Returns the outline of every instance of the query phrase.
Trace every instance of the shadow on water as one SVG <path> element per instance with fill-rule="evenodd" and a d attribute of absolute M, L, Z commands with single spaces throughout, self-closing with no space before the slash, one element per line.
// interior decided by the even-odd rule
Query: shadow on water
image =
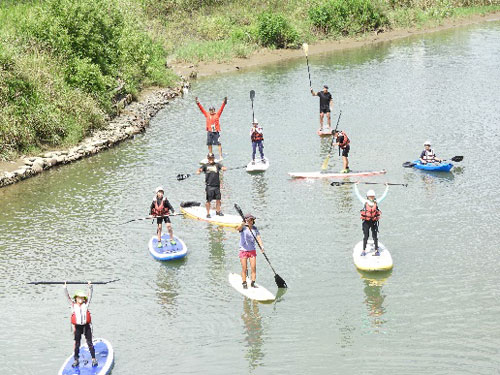
<path fill-rule="evenodd" d="M 365 285 L 364 289 L 365 297 L 364 301 L 367 307 L 370 330 L 374 333 L 382 333 L 382 327 L 387 321 L 383 319 L 383 315 L 387 312 L 384 303 L 386 296 L 383 292 L 383 286 L 392 273 L 392 270 L 385 272 L 377 273 L 358 271 Z"/>
<path fill-rule="evenodd" d="M 244 298 L 243 303 L 243 311 L 241 315 L 244 327 L 245 335 L 245 339 L 247 350 L 245 357 L 248 361 L 250 371 L 254 370 L 263 363 L 264 353 L 262 350 L 263 342 L 263 331 L 262 318 L 259 309 L 259 303 L 256 301 L 248 298 Z"/>

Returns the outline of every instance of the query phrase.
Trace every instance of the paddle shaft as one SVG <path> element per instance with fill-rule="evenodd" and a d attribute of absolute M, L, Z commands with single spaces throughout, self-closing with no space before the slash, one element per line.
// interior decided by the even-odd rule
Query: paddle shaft
<path fill-rule="evenodd" d="M 184 214 L 182 213 L 175 213 L 177 214 L 172 214 L 168 215 L 160 216 L 147 217 L 135 219 L 130 220 L 126 222 L 119 224 L 121 225 L 129 223 L 135 221 L 139 221 L 151 219 L 168 217 L 175 216 L 184 216 Z"/>
<path fill-rule="evenodd" d="M 254 105 L 255 91 L 253 90 L 250 91 L 250 95 L 252 110 L 252 124 L 253 124 L 255 120 L 254 109 Z"/>
<path fill-rule="evenodd" d="M 35 282 L 30 282 L 26 284 L 39 285 L 62 285 L 66 284 L 81 285 L 87 285 L 89 281 L 39 281 Z M 104 282 L 91 282 L 92 285 L 101 285 L 115 282 L 121 280 L 119 279 L 115 279 L 117 280 L 113 280 Z"/>
<path fill-rule="evenodd" d="M 331 154 L 331 152 L 333 148 L 334 143 L 336 139 L 333 135 L 338 128 L 339 123 L 341 116 L 342 112 L 340 109 L 339 115 L 335 129 L 332 133 L 332 138 L 329 150 L 327 156 L 324 161 L 321 167 L 322 170 L 324 170 L 328 168 L 328 165 Z"/>
<path fill-rule="evenodd" d="M 176 177 L 177 180 L 180 181 L 184 180 L 192 176 L 191 174 L 178 174 Z M 242 166 L 230 168 L 226 169 L 226 171 L 228 171 L 240 169 L 246 168 L 248 166 L 244 165 L 246 166 Z"/>
<path fill-rule="evenodd" d="M 344 184 L 354 184 L 358 183 L 363 184 L 378 184 L 382 185 L 399 186 L 403 186 L 407 187 L 408 185 L 409 184 L 394 183 L 368 182 L 352 182 L 348 181 L 344 182 L 335 182 L 335 181 L 330 184 L 332 186 L 338 186 Z"/>

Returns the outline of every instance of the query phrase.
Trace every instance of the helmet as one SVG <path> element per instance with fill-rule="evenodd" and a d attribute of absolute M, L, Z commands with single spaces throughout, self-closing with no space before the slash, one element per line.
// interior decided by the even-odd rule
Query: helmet
<path fill-rule="evenodd" d="M 424 145 L 424 147 L 427 145 L 431 146 L 431 142 L 429 141 L 425 141 L 423 145 Z"/>
<path fill-rule="evenodd" d="M 76 299 L 78 297 L 85 298 L 83 299 L 87 300 L 87 296 L 85 292 L 83 290 L 79 290 L 75 292 L 73 296 L 73 299 Z"/>
<path fill-rule="evenodd" d="M 372 196 L 375 197 L 376 195 L 374 191 L 374 190 L 371 189 L 367 191 L 366 196 L 368 197 Z"/>
<path fill-rule="evenodd" d="M 155 190 L 156 195 L 159 191 L 160 191 L 164 192 L 164 188 L 162 186 L 158 186 Z"/>
<path fill-rule="evenodd" d="M 244 215 L 245 220 L 249 219 L 253 219 L 255 222 L 256 217 L 249 213 L 248 213 Z"/>

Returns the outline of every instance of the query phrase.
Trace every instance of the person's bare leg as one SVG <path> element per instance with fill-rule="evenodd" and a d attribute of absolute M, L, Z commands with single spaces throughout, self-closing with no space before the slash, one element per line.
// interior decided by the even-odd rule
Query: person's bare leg
<path fill-rule="evenodd" d="M 210 213 L 210 202 L 207 201 L 206 204 L 207 215 L 211 214 Z"/>
<path fill-rule="evenodd" d="M 320 130 L 319 128 L 320 132 L 323 128 L 323 123 L 324 113 L 322 112 L 320 112 Z"/>
<path fill-rule="evenodd" d="M 216 200 L 216 212 L 219 212 L 220 214 L 221 206 L 221 200 Z"/>
<path fill-rule="evenodd" d="M 240 258 L 240 260 L 242 267 L 241 278 L 242 276 L 242 282 L 246 282 L 247 266 L 247 258 Z"/>
<path fill-rule="evenodd" d="M 328 128 L 329 129 L 331 129 L 331 116 L 330 112 L 327 112 Z"/>
<path fill-rule="evenodd" d="M 220 144 L 218 145 L 219 153 L 219 160 L 222 160 L 223 159 L 222 152 L 222 145 Z"/>
<path fill-rule="evenodd" d="M 251 270 L 251 281 L 255 282 L 256 280 L 256 257 L 251 257 L 253 258 L 249 258 L 250 262 Z"/>

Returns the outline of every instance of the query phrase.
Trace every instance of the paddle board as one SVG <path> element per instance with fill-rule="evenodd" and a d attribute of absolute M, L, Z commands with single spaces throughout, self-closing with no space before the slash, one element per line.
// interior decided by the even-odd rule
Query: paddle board
<path fill-rule="evenodd" d="M 98 366 L 92 368 L 91 356 L 86 343 L 80 347 L 79 366 L 74 368 L 71 366 L 74 360 L 73 355 L 69 356 L 59 371 L 57 375 L 104 375 L 110 373 L 114 362 L 114 354 L 112 346 L 107 340 L 100 338 L 95 338 L 93 342 L 96 354 L 96 358 L 98 362 Z"/>
<path fill-rule="evenodd" d="M 353 253 L 353 260 L 356 267 L 357 268 L 362 271 L 387 271 L 393 269 L 393 261 L 390 253 L 388 249 L 379 241 L 379 256 L 375 256 L 375 248 L 373 240 L 369 240 L 367 244 L 365 256 L 361 256 L 363 242 L 361 241 L 354 246 Z"/>
<path fill-rule="evenodd" d="M 247 173 L 248 172 L 261 172 L 266 171 L 269 167 L 269 161 L 267 157 L 264 158 L 265 162 L 264 161 L 263 163 L 261 159 L 256 159 L 254 164 L 252 164 L 252 161 L 249 162 L 246 168 Z"/>
<path fill-rule="evenodd" d="M 170 235 L 166 233 L 161 236 L 163 246 L 160 248 L 158 248 L 158 241 L 157 236 L 153 236 L 149 242 L 149 250 L 152 256 L 157 260 L 164 261 L 178 259 L 185 257 L 187 254 L 187 248 L 183 240 L 178 237 L 174 235 L 174 240 L 176 241 L 176 245 L 172 245 L 170 242 Z"/>
<path fill-rule="evenodd" d="M 240 274 L 230 273 L 228 277 L 230 283 L 233 288 L 245 296 L 251 299 L 263 302 L 266 301 L 273 301 L 276 297 L 272 293 L 262 286 L 256 283 L 257 288 L 253 288 L 249 285 L 251 285 L 251 279 L 247 277 L 248 288 L 244 289 L 242 285 L 242 279 Z"/>
<path fill-rule="evenodd" d="M 196 206 L 194 207 L 181 207 L 181 212 L 185 214 L 185 218 L 186 217 L 211 223 L 216 225 L 232 227 L 236 228 L 242 223 L 242 219 L 239 215 L 224 214 L 224 216 L 217 216 L 215 210 L 210 210 L 211 219 L 206 217 L 207 214 L 205 206 Z"/>
<path fill-rule="evenodd" d="M 320 172 L 290 172 L 288 173 L 292 178 L 297 179 L 327 179 L 338 178 L 359 177 L 363 177 L 370 176 L 379 175 L 387 173 L 385 169 L 378 171 L 368 171 L 360 172 L 352 171 L 348 173 L 342 173 Z"/>
<path fill-rule="evenodd" d="M 321 137 L 325 137 L 332 136 L 332 129 L 330 129 L 322 128 L 322 129 L 317 131 L 317 135 Z"/>

